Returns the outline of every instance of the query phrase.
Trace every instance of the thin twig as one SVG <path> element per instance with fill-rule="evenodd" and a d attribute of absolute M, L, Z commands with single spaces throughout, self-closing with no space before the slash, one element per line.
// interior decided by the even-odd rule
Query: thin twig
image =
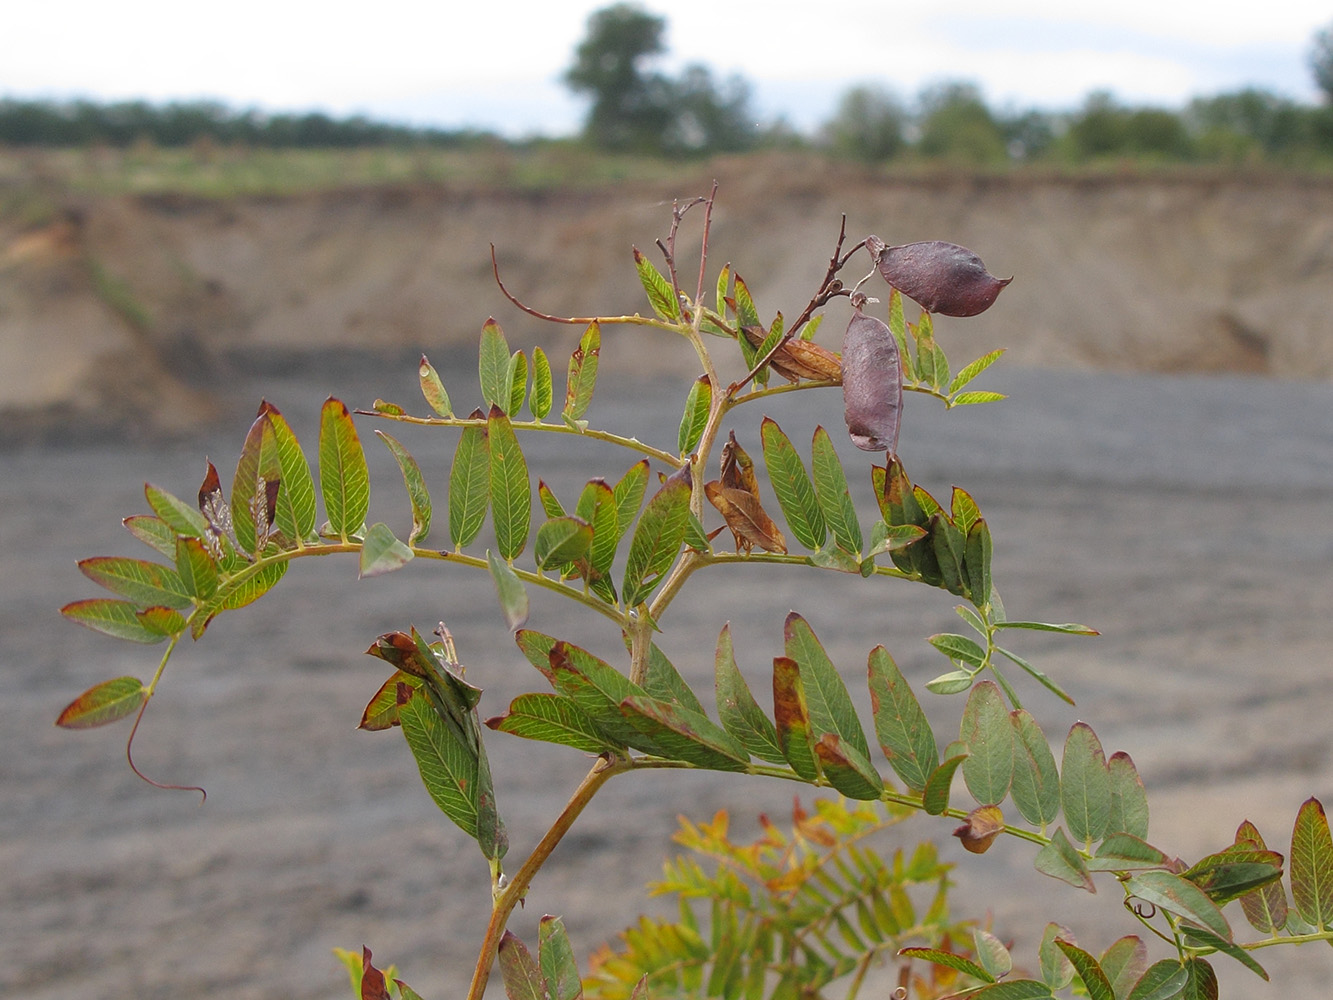
<path fill-rule="evenodd" d="M 700 265 L 695 299 L 696 311 L 702 309 L 702 302 L 711 227 L 711 215 L 718 188 L 718 181 L 714 179 L 710 193 L 705 202 L 705 214 L 701 244 Z"/>

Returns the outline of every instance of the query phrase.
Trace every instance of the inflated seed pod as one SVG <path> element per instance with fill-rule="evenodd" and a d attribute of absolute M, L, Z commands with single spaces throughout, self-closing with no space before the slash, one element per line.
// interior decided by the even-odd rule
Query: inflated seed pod
<path fill-rule="evenodd" d="M 898 344 L 886 323 L 863 313 L 860 307 L 863 296 L 853 300 L 856 309 L 844 336 L 842 356 L 842 380 L 846 423 L 852 441 L 858 448 L 868 451 L 887 451 L 891 457 L 896 455 L 903 399 L 902 376 Z"/>
<path fill-rule="evenodd" d="M 1000 292 L 1013 278 L 1000 279 L 989 273 L 981 260 L 975 253 L 959 245 L 940 241 L 919 242 L 897 246 L 887 246 L 878 237 L 870 236 L 865 243 L 878 269 L 887 282 L 928 312 L 947 316 L 964 317 L 977 315 L 991 306 Z"/>

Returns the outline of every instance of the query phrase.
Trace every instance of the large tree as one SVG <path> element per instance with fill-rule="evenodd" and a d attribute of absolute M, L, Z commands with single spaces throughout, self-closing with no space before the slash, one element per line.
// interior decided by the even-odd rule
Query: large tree
<path fill-rule="evenodd" d="M 585 137 L 599 147 L 616 150 L 657 150 L 671 117 L 667 82 L 659 75 L 647 73 L 645 63 L 664 52 L 665 19 L 629 3 L 620 3 L 594 12 L 588 20 L 586 37 L 575 50 L 575 61 L 563 78 L 573 91 L 590 95 L 594 101 L 585 125 Z"/>

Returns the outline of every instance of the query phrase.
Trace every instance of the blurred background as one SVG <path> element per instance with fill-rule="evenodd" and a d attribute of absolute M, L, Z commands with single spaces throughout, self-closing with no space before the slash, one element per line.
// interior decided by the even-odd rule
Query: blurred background
<path fill-rule="evenodd" d="M 406 571 L 357 584 L 354 566 L 298 566 L 275 593 L 180 652 L 135 745 L 150 774 L 209 787 L 208 805 L 146 787 L 124 767 L 122 727 L 75 735 L 50 725 L 63 704 L 99 679 L 152 673 L 152 654 L 63 622 L 57 608 L 90 592 L 74 561 L 97 554 L 145 555 L 116 521 L 143 510 L 142 481 L 193 497 L 208 455 L 227 473 L 261 397 L 279 405 L 313 458 L 319 403 L 332 392 L 356 408 L 383 397 L 420 413 L 416 361 L 426 352 L 461 410 L 477 403 L 476 344 L 483 320 L 494 314 L 514 347 L 543 346 L 558 370 L 581 333 L 516 311 L 492 280 L 491 244 L 507 286 L 532 306 L 562 316 L 646 311 L 630 252 L 666 235 L 672 203 L 719 189 L 708 268 L 729 262 L 749 281 L 762 316 L 797 315 L 823 276 L 844 215 L 849 239 L 958 241 L 1014 282 L 985 316 L 935 325 L 955 368 L 999 346 L 1007 356 L 974 384 L 1012 398 L 948 413 L 910 396 L 901 447 L 912 476 L 940 495 L 956 482 L 975 496 L 996 532 L 997 574 L 1010 613 L 1097 626 L 1099 640 L 1033 641 L 1032 658 L 1079 699 L 1076 711 L 1033 689 L 1029 707 L 1055 741 L 1079 717 L 1138 762 L 1154 806 L 1154 843 L 1188 858 L 1222 848 L 1247 816 L 1280 851 L 1303 798 L 1333 799 L 1326 688 L 1333 618 L 1333 9 L 1279 0 L 1241 19 L 1202 4 L 953 3 L 938 11 L 874 2 L 756 3 L 428 5 L 391 0 L 368 9 L 243 0 L 220 9 L 165 3 L 21 5 L 0 34 L 0 707 L 0 937 L 11 946 L 0 992 L 43 998 L 338 997 L 344 987 L 330 948 L 368 944 L 425 995 L 460 995 L 471 968 L 472 928 L 488 906 L 484 867 L 427 800 L 401 739 L 352 730 L 381 677 L 361 653 L 380 632 L 448 620 L 490 716 L 539 681 L 512 648 L 487 579 Z M 530 940 L 541 912 L 563 912 L 582 955 L 656 905 L 641 889 L 669 852 L 675 814 L 730 809 L 739 828 L 790 810 L 792 790 L 763 782 L 679 775 L 606 791 L 548 869 L 516 926 Z M 805 612 L 851 682 L 872 645 L 884 641 L 915 683 L 943 669 L 923 636 L 957 627 L 948 597 L 802 570 L 748 594 L 737 650 L 757 691 L 788 608 Z M 1134 928 L 1108 890 L 1092 910 L 1013 847 L 977 860 L 946 847 L 959 865 L 959 914 L 987 915 L 1030 961 L 1044 920 L 1057 912 L 1095 952 Z M 607 327 L 593 421 L 671 446 L 694 363 L 690 353 L 629 327 Z M 577 754 L 493 739 L 497 784 L 517 856 L 534 842 L 587 765 Z M 663 641 L 678 668 L 706 690 L 721 607 L 735 601 L 734 579 L 701 584 Z M 1312 946 L 1263 957 L 1275 982 L 1226 971 L 1224 995 L 1320 997 L 1333 975 L 1333 951 Z M 565 440 L 532 464 L 565 497 L 592 474 L 618 477 L 628 463 Z M 768 410 L 796 439 L 842 419 L 828 390 L 775 398 Z M 373 515 L 399 527 L 407 514 L 392 465 L 361 422 L 378 488 Z M 405 434 L 440 504 L 454 440 Z M 582 638 L 587 619 L 537 603 L 533 627 Z M 849 310 L 835 301 L 818 339 L 835 351 Z M 863 511 L 874 509 L 854 450 L 843 453 Z M 934 698 L 930 714 L 947 731 L 962 704 Z M 737 435 L 755 455 L 758 415 L 738 418 Z M 696 212 L 682 226 L 683 245 L 698 245 Z M 613 658 L 617 635 L 584 643 Z M 927 823 L 902 836 L 949 838 Z"/>

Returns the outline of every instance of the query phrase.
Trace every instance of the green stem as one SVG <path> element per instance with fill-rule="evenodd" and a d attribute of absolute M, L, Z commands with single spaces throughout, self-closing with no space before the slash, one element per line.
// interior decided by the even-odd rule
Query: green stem
<path fill-rule="evenodd" d="M 482 1000 L 501 938 L 513 909 L 524 899 L 533 879 L 595 794 L 610 777 L 630 769 L 633 765 L 627 757 L 603 758 L 597 761 L 581 782 L 555 821 L 509 883 L 496 897 L 467 996 L 468 1000 Z"/>

